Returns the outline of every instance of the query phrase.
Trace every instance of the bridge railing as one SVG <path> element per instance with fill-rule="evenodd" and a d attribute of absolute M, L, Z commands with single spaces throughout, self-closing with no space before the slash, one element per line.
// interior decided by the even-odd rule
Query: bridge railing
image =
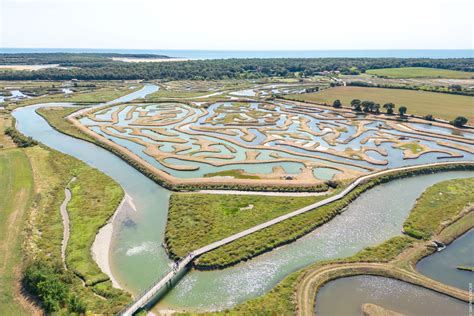
<path fill-rule="evenodd" d="M 135 299 L 124 307 L 121 311 L 116 314 L 118 315 L 123 315 L 135 304 L 141 299 L 149 292 L 169 274 L 175 270 L 171 268 L 162 273 L 159 278 L 148 287 L 137 295 Z M 191 253 L 189 254 L 188 254 L 180 260 L 176 262 L 175 261 L 174 267 L 179 267 L 179 266 L 184 260 L 188 260 L 189 261 L 185 264 L 187 265 L 192 259 L 193 258 Z"/>

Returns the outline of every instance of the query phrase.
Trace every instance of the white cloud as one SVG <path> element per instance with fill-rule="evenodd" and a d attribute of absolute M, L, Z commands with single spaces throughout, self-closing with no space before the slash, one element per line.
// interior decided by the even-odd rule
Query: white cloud
<path fill-rule="evenodd" d="M 176 1 L 147 0 L 1 0 L 0 47 L 49 47 L 175 49 L 382 49 L 473 48 L 473 3 L 467 0 L 400 0 L 396 1 L 366 0 L 313 1 L 309 0 L 274 1 L 262 0 L 217 1 L 213 0 L 180 0 Z"/>

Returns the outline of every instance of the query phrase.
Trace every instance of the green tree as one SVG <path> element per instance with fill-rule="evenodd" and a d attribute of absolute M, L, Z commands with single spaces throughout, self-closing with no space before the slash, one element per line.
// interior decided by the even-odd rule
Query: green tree
<path fill-rule="evenodd" d="M 386 109 L 388 115 L 389 113 L 389 115 L 393 114 L 395 106 L 393 103 L 387 103 L 383 105 L 383 108 Z"/>
<path fill-rule="evenodd" d="M 380 112 L 380 104 L 376 103 L 373 105 L 372 111 L 377 114 L 381 113 Z"/>
<path fill-rule="evenodd" d="M 341 108 L 342 104 L 340 100 L 338 99 L 333 102 L 333 107 L 336 108 Z"/>
<path fill-rule="evenodd" d="M 399 109 L 399 115 L 402 117 L 405 115 L 407 111 L 407 107 L 405 106 L 400 106 Z"/>
<path fill-rule="evenodd" d="M 372 111 L 373 107 L 375 103 L 371 101 L 363 101 L 362 103 L 362 107 L 364 112 L 368 112 Z"/>
<path fill-rule="evenodd" d="M 351 104 L 351 107 L 353 107 L 355 111 L 361 111 L 361 101 L 358 99 L 353 99 L 350 104 Z"/>
<path fill-rule="evenodd" d="M 467 117 L 459 116 L 452 121 L 451 120 L 451 124 L 457 127 L 463 127 L 468 121 Z"/>

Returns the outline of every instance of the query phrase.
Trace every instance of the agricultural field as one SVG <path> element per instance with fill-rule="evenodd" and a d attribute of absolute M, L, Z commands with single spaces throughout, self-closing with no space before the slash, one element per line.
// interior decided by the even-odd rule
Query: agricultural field
<path fill-rule="evenodd" d="M 25 223 L 32 201 L 33 193 L 33 178 L 29 160 L 21 149 L 0 149 L 0 190 L 2 198 L 0 200 L 0 310 L 0 314 L 5 315 L 26 315 L 30 312 L 24 307 L 28 304 L 22 304 L 19 298 L 22 260 L 22 245 L 24 237 L 23 232 L 26 226 Z"/>
<path fill-rule="evenodd" d="M 320 103 L 331 104 L 337 99 L 341 100 L 343 106 L 350 106 L 351 100 L 356 99 L 373 101 L 382 105 L 390 102 L 398 106 L 405 105 L 408 109 L 408 114 L 414 114 L 422 116 L 431 114 L 435 117 L 447 120 L 451 120 L 458 116 L 465 116 L 470 122 L 474 122 L 474 97 L 422 91 L 416 91 L 400 89 L 392 89 L 361 87 L 348 86 L 344 87 L 337 87 L 314 93 L 295 95 L 289 95 L 288 98 L 304 101 Z"/>
<path fill-rule="evenodd" d="M 402 67 L 400 68 L 394 68 L 372 69 L 366 71 L 367 74 L 376 75 L 376 76 L 392 78 L 437 78 L 460 79 L 474 79 L 474 72 L 468 72 L 445 69 L 430 68 L 420 67 Z"/>

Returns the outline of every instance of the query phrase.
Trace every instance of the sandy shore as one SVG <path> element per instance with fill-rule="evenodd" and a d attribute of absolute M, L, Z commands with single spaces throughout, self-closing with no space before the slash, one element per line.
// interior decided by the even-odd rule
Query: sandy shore
<path fill-rule="evenodd" d="M 107 224 L 100 229 L 97 234 L 91 249 L 92 254 L 93 258 L 100 268 L 110 279 L 112 283 L 113 287 L 117 288 L 122 289 L 118 281 L 114 277 L 110 265 L 110 250 L 113 234 L 113 223 L 117 215 L 118 214 L 127 208 L 136 209 L 132 201 L 131 197 L 126 194 L 125 195 L 119 206 L 117 208 L 114 214 Z"/>
<path fill-rule="evenodd" d="M 0 69 L 13 70 L 28 70 L 32 71 L 37 70 L 49 68 L 55 68 L 59 66 L 58 64 L 49 64 L 47 65 L 0 65 Z"/>
<path fill-rule="evenodd" d="M 112 57 L 112 60 L 116 61 L 131 62 L 178 62 L 187 61 L 191 59 L 181 58 L 138 58 L 116 57 Z"/>

